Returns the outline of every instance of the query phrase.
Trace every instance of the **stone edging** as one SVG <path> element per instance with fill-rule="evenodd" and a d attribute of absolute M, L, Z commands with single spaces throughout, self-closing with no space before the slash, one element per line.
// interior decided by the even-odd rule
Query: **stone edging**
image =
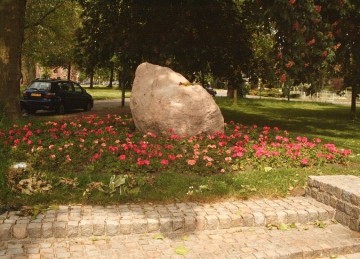
<path fill-rule="evenodd" d="M 336 210 L 335 215 L 335 219 L 340 223 L 350 228 L 351 230 L 360 231 L 360 178 L 352 175 L 335 175 L 333 176 L 310 176 L 308 179 L 308 185 L 306 190 L 306 194 L 320 202 L 330 206 Z"/>

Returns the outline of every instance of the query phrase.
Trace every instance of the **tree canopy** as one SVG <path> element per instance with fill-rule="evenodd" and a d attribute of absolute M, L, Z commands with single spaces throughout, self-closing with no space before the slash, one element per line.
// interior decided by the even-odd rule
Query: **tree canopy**
<path fill-rule="evenodd" d="M 25 18 L 25 26 L 23 48 L 23 74 L 34 72 L 26 70 L 34 69 L 36 63 L 46 67 L 68 67 L 69 64 L 74 63 L 74 47 L 76 43 L 76 37 L 75 33 L 80 25 L 80 14 L 81 10 L 79 5 L 75 2 L 71 0 L 56 0 L 52 1 L 32 0 L 27 0 L 27 6 Z"/>
<path fill-rule="evenodd" d="M 238 78 L 237 74 L 246 68 L 245 64 L 251 58 L 251 48 L 247 30 L 244 19 L 236 4 L 230 0 L 222 1 L 206 0 L 121 1 L 104 2 L 97 0 L 82 1 L 84 10 L 83 15 L 83 27 L 80 34 L 80 42 L 90 48 L 97 49 L 101 58 L 91 58 L 99 64 L 103 57 L 112 58 L 116 56 L 122 67 L 126 66 L 133 71 L 140 62 L 146 61 L 171 67 L 193 79 L 195 73 L 212 72 L 216 77 L 227 78 Z"/>

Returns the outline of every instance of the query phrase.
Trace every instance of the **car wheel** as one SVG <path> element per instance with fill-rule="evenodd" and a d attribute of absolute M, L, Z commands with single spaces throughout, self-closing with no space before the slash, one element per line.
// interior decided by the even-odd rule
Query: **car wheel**
<path fill-rule="evenodd" d="M 60 104 L 56 110 L 56 113 L 61 115 L 65 113 L 65 108 L 63 104 Z"/>
<path fill-rule="evenodd" d="M 85 108 L 84 106 L 84 111 L 90 111 L 92 108 L 91 102 L 87 102 Z"/>

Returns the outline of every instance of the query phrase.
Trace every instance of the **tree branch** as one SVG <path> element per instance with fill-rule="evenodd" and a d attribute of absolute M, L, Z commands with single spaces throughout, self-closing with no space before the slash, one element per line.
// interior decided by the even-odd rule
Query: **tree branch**
<path fill-rule="evenodd" d="M 35 27 L 41 25 L 43 20 L 45 19 L 50 15 L 56 11 L 59 7 L 65 3 L 65 1 L 61 1 L 61 2 L 56 4 L 53 8 L 50 9 L 46 12 L 36 21 L 30 24 L 25 25 L 24 29 L 28 29 L 32 27 Z"/>

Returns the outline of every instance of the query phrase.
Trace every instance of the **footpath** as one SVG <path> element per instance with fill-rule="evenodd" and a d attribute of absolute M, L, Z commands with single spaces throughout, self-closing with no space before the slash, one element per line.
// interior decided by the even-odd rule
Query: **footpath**
<path fill-rule="evenodd" d="M 353 176 L 313 176 L 308 179 L 308 184 L 305 197 L 291 197 L 273 200 L 262 199 L 245 201 L 237 200 L 209 204 L 195 203 L 176 203 L 164 205 L 150 204 L 125 204 L 113 206 L 91 206 L 77 205 L 61 206 L 53 210 L 48 210 L 32 218 L 28 216 L 20 216 L 18 211 L 7 212 L 0 216 L 0 258 L 164 258 L 353 258 L 360 258 L 360 178 Z"/>

